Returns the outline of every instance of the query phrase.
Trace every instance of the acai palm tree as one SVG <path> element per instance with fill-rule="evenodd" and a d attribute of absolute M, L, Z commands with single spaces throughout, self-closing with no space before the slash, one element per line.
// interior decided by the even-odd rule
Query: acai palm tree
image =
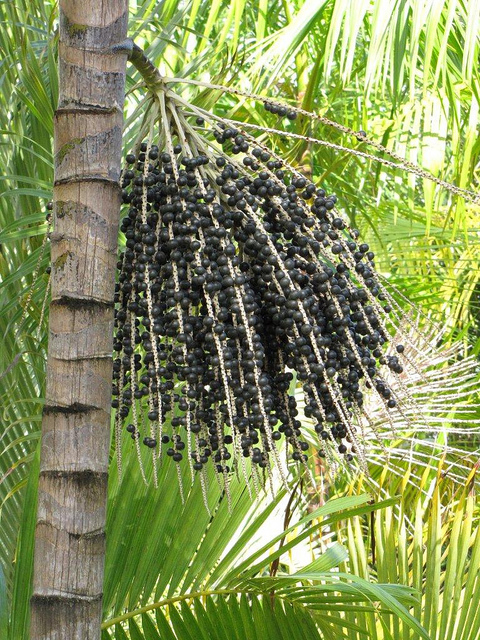
<path fill-rule="evenodd" d="M 261 2 L 257 4 L 158 2 L 59 3 L 8 3 L 2 7 L 2 147 L 0 290 L 4 336 L 0 364 L 3 423 L 1 455 L 0 629 L 6 638 L 226 638 L 414 638 L 477 639 L 480 549 L 475 503 L 478 410 L 476 405 L 478 158 L 478 9 L 461 2 L 438 3 L 430 10 L 421 3 Z M 309 336 L 331 339 L 331 323 L 318 319 L 347 313 L 334 296 L 362 287 L 359 274 L 342 284 L 350 259 L 374 277 L 354 320 L 372 340 L 374 322 L 389 344 L 383 364 L 391 369 L 379 386 L 373 364 L 355 356 L 354 332 L 340 350 L 352 353 L 350 383 L 340 381 L 342 363 Z M 207 204 L 188 209 L 197 226 L 190 268 L 181 263 L 191 248 L 186 230 L 169 220 L 174 189 L 161 195 L 161 173 L 185 195 Z M 317 270 L 338 270 L 336 289 L 304 303 L 300 292 Z M 287 210 L 295 225 L 284 234 L 282 216 L 254 189 L 271 188 L 271 203 L 282 197 L 282 182 L 299 200 Z M 313 196 L 323 224 L 303 221 L 300 204 Z M 212 260 L 223 275 L 224 299 L 215 292 Z M 236 211 L 247 212 L 248 225 L 228 216 L 250 189 Z M 292 239 L 300 228 L 310 243 L 310 253 Z M 290 316 L 297 353 L 284 337 Z M 364 401 L 354 376 L 370 380 Z M 256 421 L 245 436 L 244 415 Z M 234 188 L 216 196 L 233 176 Z M 274 293 L 277 316 L 267 310 Z M 216 221 L 206 213 L 214 201 Z"/>

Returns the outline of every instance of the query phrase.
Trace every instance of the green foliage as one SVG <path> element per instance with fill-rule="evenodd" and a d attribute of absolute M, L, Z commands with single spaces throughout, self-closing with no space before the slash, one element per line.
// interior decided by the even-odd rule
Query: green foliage
<path fill-rule="evenodd" d="M 478 638 L 480 634 L 477 603 L 480 596 L 480 532 L 477 519 L 475 494 L 473 488 L 474 470 L 464 486 L 455 485 L 440 465 L 433 476 L 426 469 L 419 486 L 427 490 L 427 496 L 423 498 L 421 493 L 402 498 L 397 505 L 377 512 L 370 520 L 356 517 L 349 519 L 347 526 L 338 529 L 339 538 L 349 550 L 349 557 L 343 567 L 368 580 L 374 577 L 382 582 L 410 584 L 423 596 L 414 606 L 413 613 L 422 624 L 432 640 L 460 640 Z M 382 615 L 383 620 L 369 619 L 367 615 L 361 622 L 357 614 L 352 619 L 364 628 L 368 628 L 372 638 L 381 639 L 392 637 L 407 640 L 417 637 L 397 618 Z M 390 492 L 389 481 L 385 478 L 385 490 Z M 406 476 L 401 484 L 405 487 L 410 479 Z M 352 640 L 363 636 L 359 633 L 351 635 Z"/>
<path fill-rule="evenodd" d="M 256 540 L 284 497 L 281 492 L 273 501 L 263 496 L 252 506 L 246 489 L 239 481 L 232 484 L 232 514 L 224 496 L 211 520 L 205 512 L 198 483 L 189 491 L 182 507 L 174 473 L 170 464 L 162 467 L 158 494 L 135 481 L 135 460 L 131 459 L 121 481 L 111 470 L 106 578 L 105 611 L 107 618 L 103 626 L 116 638 L 122 638 L 126 627 L 132 638 L 157 638 L 155 626 L 167 637 L 186 638 L 234 637 L 281 638 L 291 633 L 293 638 L 319 637 L 317 627 L 325 637 L 337 637 L 343 627 L 357 628 L 355 622 L 346 621 L 336 613 L 344 610 L 373 611 L 372 606 L 395 613 L 423 637 L 427 637 L 406 608 L 417 602 L 410 589 L 393 585 L 377 585 L 347 574 L 333 571 L 346 557 L 346 550 L 339 544 L 332 545 L 313 562 L 296 573 L 271 575 L 272 563 L 311 537 L 343 520 L 382 509 L 393 501 L 367 505 L 369 495 L 351 496 L 331 500 L 262 544 Z M 215 480 L 212 473 L 212 496 L 215 500 Z M 284 537 L 290 537 L 289 543 L 280 543 Z M 231 541 L 239 539 L 239 543 L 230 548 Z M 131 507 L 127 510 L 118 505 L 126 503 Z M 248 550 L 256 545 L 256 550 L 248 555 Z"/>
<path fill-rule="evenodd" d="M 373 505 L 329 499 L 320 524 L 309 514 L 289 530 L 263 534 L 283 496 L 253 504 L 240 484 L 232 486 L 233 511 L 230 515 L 215 480 L 211 478 L 213 520 L 207 516 L 199 485 L 188 491 L 182 507 L 171 467 L 162 468 L 159 490 L 144 488 L 126 450 L 127 470 L 120 481 L 112 464 L 108 511 L 108 541 L 105 588 L 105 623 L 127 613 L 139 613 L 103 630 L 103 638 L 239 638 L 390 638 L 407 640 L 423 636 L 412 613 L 433 640 L 476 640 L 480 635 L 476 604 L 479 598 L 480 541 L 471 484 L 458 492 L 438 475 L 442 434 L 436 447 L 416 449 L 425 462 L 412 468 L 397 450 L 394 481 L 387 486 L 383 464 L 372 465 L 372 478 L 385 502 Z M 130 33 L 167 75 L 215 81 L 283 98 L 359 130 L 424 166 L 438 177 L 478 190 L 479 67 L 478 6 L 462 0 L 429 3 L 413 0 L 391 3 L 385 12 L 385 0 L 266 1 L 216 0 L 212 2 L 168 0 L 138 0 L 131 4 Z M 48 256 L 40 253 L 46 227 L 44 211 L 52 182 L 52 118 L 57 98 L 55 2 L 24 1 L 0 3 L 0 155 L 3 172 L 0 181 L 0 401 L 3 428 L 0 439 L 0 634 L 3 638 L 8 616 L 10 640 L 20 640 L 27 635 L 38 461 L 35 453 L 40 430 L 47 324 L 41 324 L 47 281 Z M 275 149 L 339 196 L 340 206 L 367 237 L 377 255 L 377 266 L 395 286 L 478 352 L 479 210 L 411 176 L 381 169 L 374 163 L 300 141 L 276 138 Z M 269 115 L 243 98 L 192 88 L 197 105 L 260 125 L 275 125 Z M 290 130 L 364 150 L 361 143 L 300 117 Z M 324 552 L 302 573 L 288 570 L 288 551 L 294 554 L 303 540 L 314 540 Z M 127 108 L 126 148 L 138 131 L 142 91 L 131 91 Z M 336 496 L 355 492 L 344 477 L 328 488 Z M 479 442 L 467 432 L 459 445 L 471 456 Z M 325 550 L 322 536 L 335 531 L 341 544 Z M 37 263 L 39 274 L 25 319 L 21 322 Z M 268 575 L 276 556 L 284 563 L 275 578 Z M 473 402 L 465 421 L 478 419 L 478 410 Z M 132 69 L 127 82 L 131 90 L 140 79 Z M 375 533 L 375 563 L 367 543 Z M 395 507 L 389 500 L 401 492 L 404 496 Z M 400 482 L 403 473 L 411 482 Z"/>
<path fill-rule="evenodd" d="M 20 558 L 17 539 L 25 504 L 25 488 L 40 427 L 46 336 L 45 326 L 38 327 L 45 293 L 46 277 L 43 273 L 48 263 L 48 255 L 41 256 L 41 242 L 46 229 L 43 207 L 50 196 L 53 176 L 51 152 L 53 111 L 57 98 L 57 73 L 55 61 L 55 39 L 49 36 L 54 12 L 53 3 L 35 3 L 20 2 L 0 4 L 0 42 L 2 70 L 0 84 L 0 162 L 3 169 L 0 185 L 0 328 L 2 335 L 0 354 L 0 402 L 3 429 L 0 439 L 0 560 L 4 570 L 7 601 L 14 597 L 14 560 Z M 26 302 L 32 282 L 32 275 L 40 257 L 40 280 L 31 297 L 30 312 L 21 327 L 22 303 Z"/>

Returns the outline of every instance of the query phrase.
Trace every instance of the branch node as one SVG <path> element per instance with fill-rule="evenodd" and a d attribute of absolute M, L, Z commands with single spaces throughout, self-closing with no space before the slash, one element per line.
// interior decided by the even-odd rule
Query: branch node
<path fill-rule="evenodd" d="M 110 53 L 114 54 L 121 53 L 127 53 L 129 60 L 131 56 L 135 45 L 131 38 L 127 38 L 119 43 L 115 44 L 110 47 Z"/>
<path fill-rule="evenodd" d="M 143 50 L 130 38 L 128 38 L 123 41 L 112 46 L 109 50 L 112 54 L 119 53 L 127 53 L 128 59 L 135 67 L 142 77 L 147 87 L 151 90 L 155 90 L 159 85 L 163 84 L 163 77 L 153 63 L 148 59 Z"/>

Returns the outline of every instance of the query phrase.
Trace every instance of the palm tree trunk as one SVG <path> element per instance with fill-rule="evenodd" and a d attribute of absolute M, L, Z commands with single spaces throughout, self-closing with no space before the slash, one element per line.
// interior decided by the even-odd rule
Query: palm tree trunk
<path fill-rule="evenodd" d="M 61 0 L 60 5 L 60 43 L 59 48 L 60 94 L 55 120 L 54 232 L 51 237 L 52 265 L 52 292 L 46 394 L 42 428 L 42 442 L 31 620 L 31 640 L 88 640 L 100 638 L 105 537 L 104 531 L 107 489 L 107 468 L 109 456 L 114 282 L 117 256 L 117 233 L 121 198 L 119 185 L 126 58 L 126 52 L 114 46 L 126 39 L 129 0 Z"/>

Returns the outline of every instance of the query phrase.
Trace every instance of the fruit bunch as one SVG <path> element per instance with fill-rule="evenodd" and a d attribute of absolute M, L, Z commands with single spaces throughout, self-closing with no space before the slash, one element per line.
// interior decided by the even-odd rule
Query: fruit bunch
<path fill-rule="evenodd" d="M 363 461 L 362 438 L 358 431 L 366 391 L 376 394 L 389 410 L 398 410 L 396 394 L 387 381 L 403 373 L 401 343 L 387 356 L 389 314 L 397 317 L 396 305 L 375 272 L 373 253 L 335 210 L 337 197 L 312 183 L 245 131 L 219 119 L 189 111 L 172 96 L 159 105 L 160 135 L 155 139 L 153 126 L 144 127 L 143 138 L 127 157 L 122 179 L 124 214 L 121 225 L 126 245 L 119 258 L 116 291 L 113 403 L 118 433 L 124 425 L 139 450 L 142 445 L 152 449 L 155 460 L 164 454 L 178 464 L 187 459 L 194 474 L 213 464 L 216 472 L 227 476 L 233 469 L 270 473 L 274 465 L 285 475 L 278 447 L 284 440 L 288 458 L 305 464 L 309 447 L 297 405 L 295 387 L 303 389 L 304 415 L 313 420 L 320 455 L 330 460 Z M 267 110 L 292 120 L 296 112 L 286 109 L 284 114 L 267 102 Z"/>

